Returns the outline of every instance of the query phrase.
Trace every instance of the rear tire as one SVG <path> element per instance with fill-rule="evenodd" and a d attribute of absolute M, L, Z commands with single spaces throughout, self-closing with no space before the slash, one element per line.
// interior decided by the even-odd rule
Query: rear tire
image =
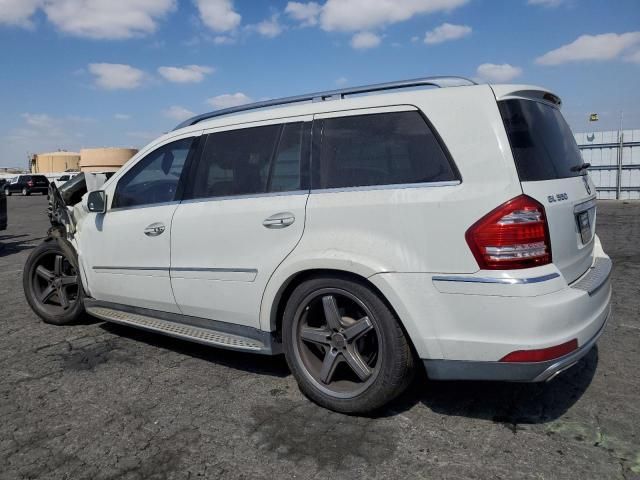
<path fill-rule="evenodd" d="M 345 277 L 314 277 L 299 285 L 292 293 L 285 308 L 282 331 L 286 360 L 303 393 L 309 398 L 323 407 L 342 413 L 367 413 L 382 407 L 405 390 L 413 376 L 413 353 L 398 319 L 383 300 L 369 286 Z"/>
<path fill-rule="evenodd" d="M 29 196 L 30 194 L 29 190 L 27 188 L 23 188 L 22 191 L 22 195 L 25 196 Z"/>
<path fill-rule="evenodd" d="M 9 189 L 5 189 L 4 192 L 5 192 L 5 196 L 11 196 L 11 191 Z"/>
<path fill-rule="evenodd" d="M 33 250 L 26 261 L 23 272 L 23 287 L 26 299 L 32 309 L 44 322 L 56 325 L 64 325 L 75 323 L 80 320 L 84 313 L 84 293 L 80 279 L 76 255 L 72 247 L 62 248 L 54 239 L 47 239 Z"/>

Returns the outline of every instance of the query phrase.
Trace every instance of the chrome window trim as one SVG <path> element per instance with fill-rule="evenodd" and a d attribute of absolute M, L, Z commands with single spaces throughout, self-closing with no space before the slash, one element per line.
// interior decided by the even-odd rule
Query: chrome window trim
<path fill-rule="evenodd" d="M 124 207 L 119 207 L 111 208 L 106 212 L 115 212 L 148 208 L 167 206 L 176 205 L 180 204 L 180 201 L 174 200 L 175 201 L 157 203 L 140 205 Z"/>
<path fill-rule="evenodd" d="M 372 185 L 366 186 L 344 187 L 318 189 L 311 189 L 311 193 L 332 193 L 356 191 L 384 190 L 397 189 L 427 188 L 432 187 L 439 187 L 456 186 L 462 183 L 459 179 L 452 181 L 430 182 L 399 184 Z"/>
<path fill-rule="evenodd" d="M 233 195 L 206 197 L 183 200 L 180 204 L 185 204 L 205 202 L 215 201 L 230 200 L 243 199 L 262 198 L 282 196 L 307 195 L 309 194 L 309 190 L 296 190 L 294 191 L 272 192 L 252 194 Z"/>
<path fill-rule="evenodd" d="M 432 281 L 449 282 L 480 283 L 493 284 L 503 284 L 507 285 L 528 284 L 539 283 L 560 277 L 559 273 L 555 272 L 553 273 L 536 277 L 520 278 L 509 278 L 487 277 L 460 276 L 450 275 L 436 275 L 432 277 Z"/>

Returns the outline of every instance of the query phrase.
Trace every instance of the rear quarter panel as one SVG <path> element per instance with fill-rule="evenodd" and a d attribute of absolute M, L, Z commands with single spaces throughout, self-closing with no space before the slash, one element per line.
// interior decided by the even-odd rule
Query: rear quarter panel
<path fill-rule="evenodd" d="M 313 190 L 308 201 L 305 231 L 299 244 L 277 269 L 266 289 L 261 310 L 261 329 L 271 329 L 271 305 L 280 287 L 292 274 L 311 268 L 344 270 L 366 277 L 385 272 L 474 273 L 479 268 L 465 241 L 465 231 L 482 216 L 505 201 L 522 193 L 506 135 L 493 93 L 487 85 L 412 92 L 389 96 L 394 105 L 413 105 L 419 108 L 429 120 L 444 142 L 461 175 L 460 185 L 436 186 L 427 184 L 381 188 L 367 187 L 341 191 Z"/>

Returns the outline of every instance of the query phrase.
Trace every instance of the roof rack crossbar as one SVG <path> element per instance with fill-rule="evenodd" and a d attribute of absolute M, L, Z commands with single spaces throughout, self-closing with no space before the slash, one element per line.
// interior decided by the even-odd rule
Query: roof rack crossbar
<path fill-rule="evenodd" d="M 447 87 L 477 85 L 474 81 L 462 77 L 450 76 L 429 77 L 354 87 L 281 98 L 257 102 L 223 109 L 195 116 L 179 124 L 174 130 L 189 126 L 194 125 L 204 120 L 246 111 L 309 101 L 315 102 L 336 99 L 343 99 L 349 95 L 361 94 L 413 87 L 430 86 L 442 88 Z"/>

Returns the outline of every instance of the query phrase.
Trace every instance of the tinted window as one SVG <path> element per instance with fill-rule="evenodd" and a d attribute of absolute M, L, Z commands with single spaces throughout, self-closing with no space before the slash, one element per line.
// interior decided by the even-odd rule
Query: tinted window
<path fill-rule="evenodd" d="M 206 143 L 205 147 L 194 176 L 194 183 L 190 198 L 202 198 L 265 193 L 268 189 L 271 161 L 273 157 L 281 129 L 281 125 L 270 125 L 209 134 Z"/>
<path fill-rule="evenodd" d="M 299 123 L 284 124 L 276 156 L 274 160 L 270 177 L 270 183 L 268 191 L 273 192 L 295 191 L 301 189 L 301 159 L 303 156 L 304 140 L 304 124 L 300 121 Z"/>
<path fill-rule="evenodd" d="M 47 177 L 40 175 L 34 175 L 36 176 L 32 176 L 32 180 L 36 183 L 48 183 L 48 181 Z"/>
<path fill-rule="evenodd" d="M 191 146 L 193 139 L 189 138 L 167 144 L 147 155 L 128 171 L 118 182 L 114 196 L 112 207 L 116 208 L 146 205 L 174 201 L 179 180 Z"/>
<path fill-rule="evenodd" d="M 587 170 L 579 171 L 571 171 L 572 167 L 579 166 L 583 163 L 581 155 L 573 135 L 568 125 L 557 108 L 540 102 L 525 100 L 508 100 L 499 102 L 499 107 L 512 150 L 518 172 L 521 181 L 537 181 L 571 177 L 585 174 Z"/>
<path fill-rule="evenodd" d="M 396 112 L 390 113 L 333 118 L 324 120 L 322 141 L 319 162 L 314 162 L 314 173 L 313 184 L 314 188 L 335 188 L 447 181 L 456 180 L 456 175 L 448 159 L 430 128 L 418 112 Z"/>

